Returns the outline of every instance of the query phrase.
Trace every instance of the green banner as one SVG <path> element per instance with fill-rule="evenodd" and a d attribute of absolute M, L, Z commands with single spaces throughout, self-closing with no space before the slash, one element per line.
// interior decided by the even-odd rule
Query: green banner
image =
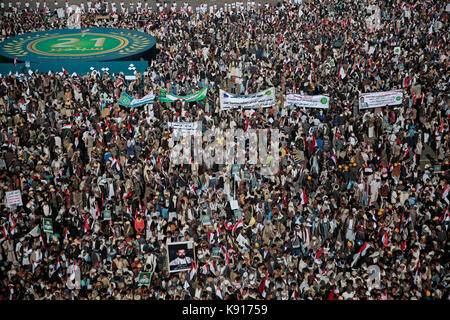
<path fill-rule="evenodd" d="M 43 218 L 43 231 L 46 233 L 53 233 L 53 223 L 51 218 Z"/>
<path fill-rule="evenodd" d="M 173 102 L 177 100 L 183 100 L 187 102 L 193 102 L 205 99 L 206 97 L 208 87 L 205 87 L 199 91 L 189 95 L 183 96 L 178 96 L 170 93 L 165 90 L 161 89 L 159 91 L 159 95 L 158 100 L 162 102 Z"/>

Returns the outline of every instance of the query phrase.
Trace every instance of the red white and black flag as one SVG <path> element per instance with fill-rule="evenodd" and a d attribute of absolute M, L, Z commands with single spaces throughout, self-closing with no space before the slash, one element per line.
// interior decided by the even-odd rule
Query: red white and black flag
<path fill-rule="evenodd" d="M 258 291 L 262 296 L 264 299 L 266 296 L 266 287 L 267 287 L 269 282 L 268 279 L 268 274 L 266 274 L 264 281 L 263 279 L 260 286 L 258 290 Z"/>

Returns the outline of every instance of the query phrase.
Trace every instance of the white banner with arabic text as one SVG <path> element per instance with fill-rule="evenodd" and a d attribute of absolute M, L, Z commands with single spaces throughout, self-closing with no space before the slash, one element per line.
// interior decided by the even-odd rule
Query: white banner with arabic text
<path fill-rule="evenodd" d="M 220 89 L 220 102 L 221 110 L 225 110 L 241 108 L 246 109 L 257 109 L 260 107 L 264 108 L 271 107 L 275 106 L 275 88 L 272 87 L 268 89 L 254 94 L 244 95 L 238 95 L 232 94 Z"/>

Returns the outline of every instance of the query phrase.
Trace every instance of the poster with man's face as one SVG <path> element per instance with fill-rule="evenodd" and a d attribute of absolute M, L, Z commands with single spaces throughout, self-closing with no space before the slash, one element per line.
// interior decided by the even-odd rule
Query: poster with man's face
<path fill-rule="evenodd" d="M 175 272 L 186 271 L 190 270 L 191 266 L 195 259 L 194 246 L 192 241 L 186 242 L 176 242 L 167 244 L 169 273 Z"/>
<path fill-rule="evenodd" d="M 368 103 L 366 102 L 365 101 L 364 97 L 360 97 L 359 104 L 359 108 L 362 109 L 367 109 L 368 107 Z"/>
<path fill-rule="evenodd" d="M 43 231 L 46 233 L 53 233 L 53 224 L 52 219 L 48 218 L 44 218 L 43 221 Z"/>

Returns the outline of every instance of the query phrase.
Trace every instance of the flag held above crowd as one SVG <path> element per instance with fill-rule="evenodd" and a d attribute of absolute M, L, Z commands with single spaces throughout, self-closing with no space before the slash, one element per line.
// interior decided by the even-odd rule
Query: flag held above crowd
<path fill-rule="evenodd" d="M 122 106 L 129 107 L 137 107 L 142 106 L 148 104 L 153 104 L 154 102 L 154 97 L 153 93 L 150 93 L 141 98 L 133 98 L 130 96 L 125 92 L 124 91 L 118 101 L 118 104 Z"/>
<path fill-rule="evenodd" d="M 159 89 L 158 101 L 165 102 L 173 102 L 178 101 L 193 102 L 205 99 L 207 93 L 208 87 L 203 88 L 197 92 L 184 96 L 178 96 L 167 91 L 163 89 Z"/>

